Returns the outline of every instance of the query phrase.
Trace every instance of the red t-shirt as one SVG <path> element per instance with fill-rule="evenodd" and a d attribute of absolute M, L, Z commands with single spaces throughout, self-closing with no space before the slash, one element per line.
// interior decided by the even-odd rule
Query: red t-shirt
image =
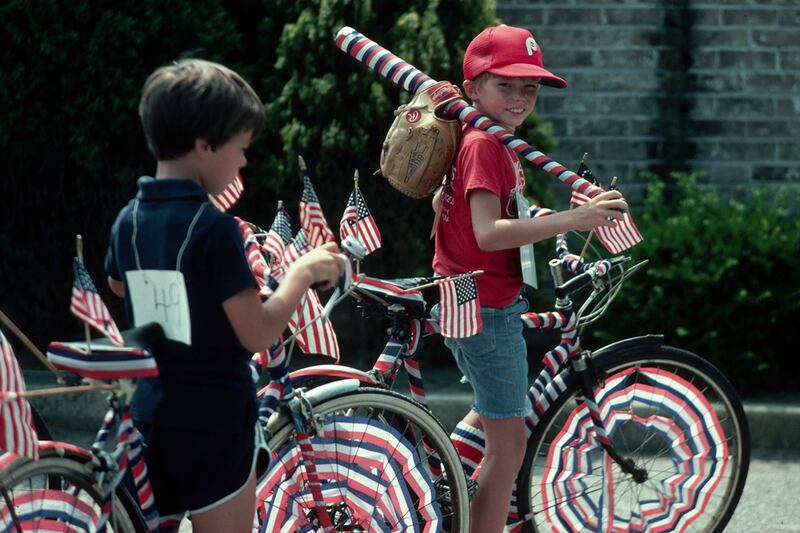
<path fill-rule="evenodd" d="M 464 131 L 453 171 L 442 192 L 442 204 L 440 217 L 436 229 L 435 251 L 433 266 L 435 272 L 445 275 L 460 274 L 475 270 L 484 270 L 484 274 L 475 278 L 482 307 L 503 307 L 512 303 L 523 287 L 519 250 L 515 248 L 496 251 L 482 251 L 478 245 L 473 230 L 469 201 L 471 192 L 478 189 L 489 191 L 500 199 L 501 215 L 503 219 L 518 218 L 515 192 L 523 193 L 525 180 L 521 165 L 515 153 L 491 135 L 479 129 L 467 127 Z"/>

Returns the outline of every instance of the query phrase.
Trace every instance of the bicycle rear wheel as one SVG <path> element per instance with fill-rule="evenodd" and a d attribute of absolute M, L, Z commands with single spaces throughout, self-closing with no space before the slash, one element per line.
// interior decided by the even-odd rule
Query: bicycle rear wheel
<path fill-rule="evenodd" d="M 68 457 L 45 456 L 36 461 L 21 459 L 12 462 L 0 471 L 0 531 L 7 532 L 44 531 L 60 531 L 77 532 L 94 531 L 100 519 L 103 501 L 103 495 L 95 483 L 92 471 L 85 463 Z M 123 494 L 124 489 L 118 489 L 118 497 L 113 498 L 113 504 L 106 531 L 126 533 L 130 532 L 145 533 L 146 529 L 133 507 L 133 501 L 127 494 Z"/>
<path fill-rule="evenodd" d="M 363 388 L 326 400 L 313 407 L 314 415 L 323 427 L 323 433 L 312 436 L 310 440 L 327 512 L 336 531 L 468 531 L 469 499 L 465 476 L 458 457 L 447 433 L 430 413 L 413 400 L 389 391 Z M 309 489 L 308 478 L 292 423 L 288 423 L 276 430 L 269 443 L 273 458 L 268 471 L 259 481 L 257 492 L 258 515 L 262 531 L 317 531 L 319 523 Z"/>
<path fill-rule="evenodd" d="M 694 354 L 670 347 L 645 345 L 633 349 L 597 357 L 594 362 L 600 378 L 595 395 L 606 430 L 615 450 L 647 473 L 638 479 L 624 473 L 602 448 L 595 437 L 588 409 L 582 401 L 578 383 L 573 383 L 561 394 L 542 418 L 531 435 L 517 487 L 521 516 L 526 516 L 525 531 L 679 531 L 720 532 L 728 522 L 741 495 L 749 466 L 749 430 L 741 403 L 727 379 L 714 367 Z"/>

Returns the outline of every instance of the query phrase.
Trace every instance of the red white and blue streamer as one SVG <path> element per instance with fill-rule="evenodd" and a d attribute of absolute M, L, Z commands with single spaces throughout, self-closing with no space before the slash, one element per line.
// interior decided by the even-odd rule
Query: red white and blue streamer
<path fill-rule="evenodd" d="M 296 441 L 291 441 L 275 453 L 269 469 L 259 482 L 257 490 L 257 511 L 261 525 L 260 531 L 324 531 L 323 527 L 312 524 L 309 519 L 310 512 L 320 503 L 324 506 L 344 508 L 353 525 L 368 531 L 438 531 L 441 526 L 441 511 L 434 499 L 435 491 L 431 478 L 414 446 L 392 427 L 375 419 L 347 416 L 332 416 L 325 420 L 323 435 L 311 439 L 313 461 L 322 502 L 316 502 L 309 485 L 303 451 Z"/>
<path fill-rule="evenodd" d="M 717 485 L 733 468 L 724 431 L 713 407 L 694 385 L 673 373 L 654 368 L 643 367 L 628 369 L 609 377 L 602 388 L 595 390 L 596 408 L 584 402 L 573 409 L 560 432 L 553 439 L 541 479 L 542 511 L 551 531 L 685 531 L 704 513 Z M 624 512 L 625 497 L 615 500 L 614 480 L 620 478 L 619 468 L 603 451 L 594 416 L 598 415 L 609 436 L 626 426 L 633 426 L 650 435 L 655 442 L 661 442 L 666 454 L 649 471 L 660 473 L 638 488 L 636 512 Z"/>

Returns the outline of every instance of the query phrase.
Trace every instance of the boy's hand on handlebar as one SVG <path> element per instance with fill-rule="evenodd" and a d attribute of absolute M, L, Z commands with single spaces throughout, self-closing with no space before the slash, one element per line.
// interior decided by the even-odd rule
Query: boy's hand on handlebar
<path fill-rule="evenodd" d="M 576 220 L 576 230 L 583 231 L 590 230 L 599 226 L 614 227 L 616 224 L 615 220 L 622 219 L 624 215 L 628 210 L 628 205 L 620 192 L 616 190 L 611 190 L 602 193 L 596 196 L 575 210 Z"/>
<path fill-rule="evenodd" d="M 338 280 L 342 274 L 344 269 L 344 263 L 343 259 L 348 260 L 344 255 L 336 243 L 332 242 L 323 245 L 305 254 L 298 259 L 293 266 L 293 268 L 304 268 L 310 276 L 310 286 L 314 288 L 327 289 L 333 286 Z"/>

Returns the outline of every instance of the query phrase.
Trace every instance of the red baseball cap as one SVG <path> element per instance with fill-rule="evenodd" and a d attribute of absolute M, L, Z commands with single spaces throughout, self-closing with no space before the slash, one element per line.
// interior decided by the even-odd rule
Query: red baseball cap
<path fill-rule="evenodd" d="M 530 77 L 541 78 L 541 84 L 564 89 L 568 84 L 561 78 L 546 70 L 543 65 L 541 48 L 529 30 L 521 28 L 503 25 L 486 28 L 470 42 L 465 53 L 463 61 L 463 71 L 465 79 L 473 80 L 482 73 L 487 72 L 506 77 Z"/>

